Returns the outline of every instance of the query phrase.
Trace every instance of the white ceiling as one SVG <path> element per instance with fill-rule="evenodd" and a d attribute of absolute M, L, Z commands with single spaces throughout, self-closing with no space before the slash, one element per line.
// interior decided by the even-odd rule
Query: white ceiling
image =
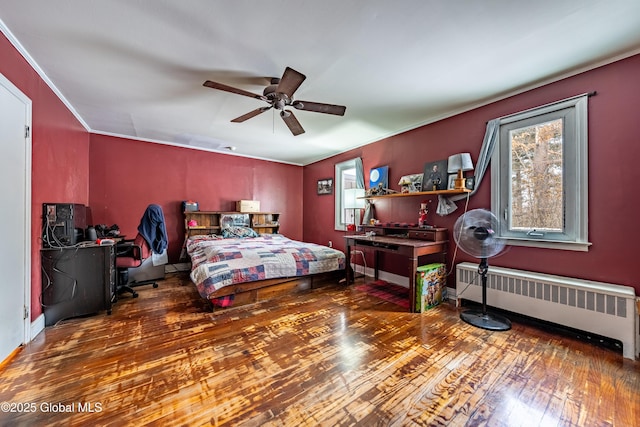
<path fill-rule="evenodd" d="M 234 154 L 303 165 L 390 136 L 640 51 L 640 0 L 325 0 L 321 1 L 271 0 L 2 0 L 0 7 L 0 29 L 12 40 L 92 132 L 226 152 L 224 147 L 235 146 Z M 294 95 L 296 99 L 348 106 L 344 117 L 294 110 L 306 133 L 293 137 L 279 116 L 269 111 L 240 124 L 229 120 L 267 104 L 263 101 L 201 86 L 207 79 L 260 94 L 271 77 L 280 77 L 287 65 L 308 76 Z"/>

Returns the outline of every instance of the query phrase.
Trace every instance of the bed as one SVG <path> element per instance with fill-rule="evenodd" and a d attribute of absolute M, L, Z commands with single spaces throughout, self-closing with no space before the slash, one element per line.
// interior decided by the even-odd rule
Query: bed
<path fill-rule="evenodd" d="M 280 295 L 318 287 L 330 283 L 336 283 L 344 277 L 345 261 L 345 253 L 325 246 L 293 240 L 279 234 L 248 234 L 244 236 L 237 233 L 230 235 L 198 235 L 189 237 L 187 243 L 187 252 L 191 259 L 192 264 L 190 277 L 202 297 L 211 302 L 214 307 L 225 307 L 250 303 Z"/>

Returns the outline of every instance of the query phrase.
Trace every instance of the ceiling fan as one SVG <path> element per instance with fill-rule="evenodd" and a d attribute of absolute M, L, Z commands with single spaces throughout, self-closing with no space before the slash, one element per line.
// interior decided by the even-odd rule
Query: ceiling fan
<path fill-rule="evenodd" d="M 280 110 L 280 115 L 294 136 L 300 135 L 305 132 L 301 125 L 291 110 L 285 110 L 285 107 L 293 107 L 300 110 L 343 116 L 346 110 L 345 106 L 305 101 L 293 100 L 293 94 L 307 77 L 303 74 L 287 66 L 281 78 L 271 78 L 271 84 L 264 89 L 263 95 L 255 94 L 251 92 L 208 80 L 202 85 L 211 88 L 246 96 L 265 101 L 270 105 L 258 108 L 250 112 L 236 118 L 230 121 L 237 123 L 243 122 L 273 108 Z"/>

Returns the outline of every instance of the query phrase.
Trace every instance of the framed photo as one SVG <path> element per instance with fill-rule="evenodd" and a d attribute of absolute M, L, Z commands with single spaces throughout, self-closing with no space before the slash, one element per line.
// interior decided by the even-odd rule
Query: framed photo
<path fill-rule="evenodd" d="M 321 179 L 317 181 L 317 194 L 320 195 L 331 195 L 333 192 L 333 178 L 324 178 L 326 179 Z"/>
<path fill-rule="evenodd" d="M 455 180 L 457 176 L 457 174 L 449 174 L 448 177 L 447 189 L 450 190 L 454 189 L 455 187 Z"/>
<path fill-rule="evenodd" d="M 422 191 L 434 191 L 447 189 L 448 183 L 448 176 L 447 169 L 448 159 L 425 163 L 423 177 Z"/>
<path fill-rule="evenodd" d="M 466 177 L 465 183 L 465 187 L 470 190 L 474 190 L 475 186 L 475 176 L 470 176 L 472 177 Z"/>
<path fill-rule="evenodd" d="M 381 187 L 384 189 L 389 188 L 388 181 L 388 166 L 381 166 L 381 167 L 370 169 L 370 189 Z"/>
<path fill-rule="evenodd" d="M 411 193 L 418 192 L 422 191 L 422 186 L 423 174 L 422 173 L 418 174 L 414 174 L 402 176 L 398 183 L 401 187 L 401 193 Z"/>

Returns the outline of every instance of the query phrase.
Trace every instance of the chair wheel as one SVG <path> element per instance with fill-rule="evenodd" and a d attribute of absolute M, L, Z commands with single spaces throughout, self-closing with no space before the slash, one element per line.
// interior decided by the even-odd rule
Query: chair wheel
<path fill-rule="evenodd" d="M 137 298 L 138 297 L 138 293 L 134 292 L 132 295 L 133 298 Z"/>
<path fill-rule="evenodd" d="M 158 288 L 158 284 L 157 283 L 153 283 L 153 288 Z"/>

